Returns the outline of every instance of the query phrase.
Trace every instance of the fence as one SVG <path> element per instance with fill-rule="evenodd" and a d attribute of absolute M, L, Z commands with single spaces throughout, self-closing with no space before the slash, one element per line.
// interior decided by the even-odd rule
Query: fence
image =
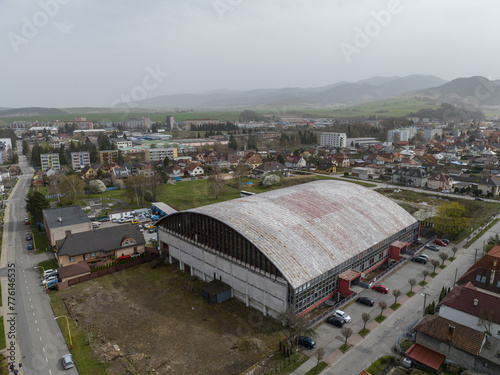
<path fill-rule="evenodd" d="M 90 273 L 90 274 L 78 277 L 59 284 L 61 286 L 60 290 L 61 289 L 94 279 L 110 274 L 141 264 L 154 260 L 158 257 L 158 253 L 151 253 L 149 255 L 120 264 L 94 272 Z"/>
<path fill-rule="evenodd" d="M 353 292 L 352 294 L 348 296 L 343 300 L 337 303 L 336 303 L 330 308 L 326 311 L 309 322 L 309 327 L 312 327 L 327 317 L 335 312 L 340 307 L 346 304 L 350 301 L 355 297 L 357 296 L 357 292 Z"/>
<path fill-rule="evenodd" d="M 406 346 L 402 345 L 402 342 L 406 340 L 411 341 L 415 341 L 415 334 L 414 327 L 420 320 L 419 318 L 412 323 L 408 326 L 407 331 L 399 335 L 396 345 L 396 349 L 399 353 L 404 354 L 408 348 Z"/>
<path fill-rule="evenodd" d="M 373 279 L 371 283 L 371 284 L 382 278 L 390 272 L 395 268 L 407 261 L 407 258 L 404 258 L 404 257 L 392 264 L 385 270 L 380 274 Z"/>

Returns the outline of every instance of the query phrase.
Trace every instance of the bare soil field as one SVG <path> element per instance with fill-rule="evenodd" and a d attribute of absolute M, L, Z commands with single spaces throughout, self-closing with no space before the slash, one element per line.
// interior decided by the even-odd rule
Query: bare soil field
<path fill-rule="evenodd" d="M 232 299 L 221 304 L 211 304 L 201 297 L 202 282 L 183 273 L 173 266 L 163 265 L 151 270 L 146 264 L 71 287 L 58 293 L 75 322 L 87 333 L 93 355 L 106 364 L 108 373 L 113 374 L 135 373 L 140 374 L 152 373 L 159 374 L 239 374 L 276 350 L 282 336 L 280 323 Z"/>

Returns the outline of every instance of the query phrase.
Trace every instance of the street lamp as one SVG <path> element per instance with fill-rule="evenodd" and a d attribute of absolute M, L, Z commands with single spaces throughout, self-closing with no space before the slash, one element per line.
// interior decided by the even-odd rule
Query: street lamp
<path fill-rule="evenodd" d="M 70 343 L 70 350 L 74 349 L 73 348 L 71 336 L 70 331 L 69 325 L 69 321 L 67 317 L 68 316 L 63 315 L 61 316 L 56 317 L 53 319 L 57 320 L 57 319 L 62 317 L 66 318 L 68 332 Z"/>
<path fill-rule="evenodd" d="M 425 317 L 426 301 L 427 296 L 429 296 L 429 294 L 424 292 L 420 293 L 420 295 L 424 297 L 423 313 L 424 318 Z"/>
<path fill-rule="evenodd" d="M 36 268 L 41 268 L 43 272 L 42 277 L 43 275 L 43 279 L 45 282 L 45 288 L 47 293 L 48 293 L 48 289 L 47 282 L 45 274 L 45 270 L 44 267 L 40 266 L 36 266 L 33 268 L 38 269 Z"/>

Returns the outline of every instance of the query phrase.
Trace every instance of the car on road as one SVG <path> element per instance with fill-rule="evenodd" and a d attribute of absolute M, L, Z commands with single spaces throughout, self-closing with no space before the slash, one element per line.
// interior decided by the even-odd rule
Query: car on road
<path fill-rule="evenodd" d="M 433 251 L 439 251 L 439 248 L 437 246 L 430 244 L 426 244 L 425 247 Z"/>
<path fill-rule="evenodd" d="M 415 256 L 410 259 L 413 262 L 420 263 L 425 265 L 427 262 L 428 261 L 424 258 L 416 256 Z"/>
<path fill-rule="evenodd" d="M 155 233 L 155 228 L 149 228 L 148 231 L 148 233 Z"/>
<path fill-rule="evenodd" d="M 157 238 L 155 237 L 151 237 L 149 240 L 149 242 L 153 242 L 151 243 L 156 242 L 157 242 Z"/>
<path fill-rule="evenodd" d="M 435 238 L 434 243 L 440 246 L 446 247 L 447 245 L 447 243 L 446 243 L 440 239 L 436 239 Z"/>
<path fill-rule="evenodd" d="M 308 349 L 313 349 L 316 345 L 315 341 L 311 338 L 306 336 L 299 336 L 298 339 L 298 344 Z"/>
<path fill-rule="evenodd" d="M 26 240 L 29 241 L 33 240 L 32 239 L 32 236 L 29 232 L 26 236 Z"/>
<path fill-rule="evenodd" d="M 337 327 L 341 328 L 345 323 L 344 319 L 340 318 L 336 316 L 331 316 L 326 319 L 326 323 L 331 324 Z"/>
<path fill-rule="evenodd" d="M 385 286 L 380 284 L 379 285 L 375 285 L 373 286 L 373 290 L 377 291 L 381 293 L 388 294 L 390 289 Z"/>
<path fill-rule="evenodd" d="M 367 306 L 374 306 L 374 301 L 371 299 L 367 297 L 360 297 L 355 301 L 361 304 L 363 304 Z"/>
<path fill-rule="evenodd" d="M 33 250 L 34 248 L 33 244 L 28 244 L 27 246 L 27 250 Z"/>
<path fill-rule="evenodd" d="M 67 370 L 74 367 L 75 365 L 71 354 L 65 354 L 61 359 L 62 364 L 64 369 Z"/>
<path fill-rule="evenodd" d="M 422 258 L 426 260 L 427 261 L 431 260 L 430 259 L 430 257 L 425 254 L 419 254 L 415 256 L 421 258 Z"/>
<path fill-rule="evenodd" d="M 30 224 L 29 219 L 30 218 L 25 218 L 24 220 L 24 224 L 27 225 L 29 225 Z"/>
<path fill-rule="evenodd" d="M 337 310 L 333 315 L 333 316 L 338 317 L 344 320 L 345 323 L 347 323 L 351 321 L 351 317 L 346 313 L 341 310 Z"/>

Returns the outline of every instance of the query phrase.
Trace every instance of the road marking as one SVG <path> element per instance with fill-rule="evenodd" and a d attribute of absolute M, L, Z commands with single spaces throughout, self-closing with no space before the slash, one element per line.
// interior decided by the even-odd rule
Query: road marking
<path fill-rule="evenodd" d="M 31 302 L 31 298 L 29 298 L 30 303 Z"/>
<path fill-rule="evenodd" d="M 50 369 L 49 370 L 49 374 L 52 375 L 52 373 Z"/>
<path fill-rule="evenodd" d="M 35 324 L 37 324 L 37 320 L 35 318 Z"/>
<path fill-rule="evenodd" d="M 39 328 L 37 326 L 37 330 L 39 333 Z"/>
<path fill-rule="evenodd" d="M 33 316 L 35 316 L 35 312 L 33 312 Z"/>
<path fill-rule="evenodd" d="M 46 348 L 42 347 L 43 352 L 45 352 L 45 349 Z"/>
<path fill-rule="evenodd" d="M 48 359 L 46 357 L 46 363 L 48 363 Z"/>
<path fill-rule="evenodd" d="M 33 305 L 31 305 L 31 308 L 33 308 Z"/>
<path fill-rule="evenodd" d="M 40 341 L 42 341 L 42 337 L 40 337 Z"/>

